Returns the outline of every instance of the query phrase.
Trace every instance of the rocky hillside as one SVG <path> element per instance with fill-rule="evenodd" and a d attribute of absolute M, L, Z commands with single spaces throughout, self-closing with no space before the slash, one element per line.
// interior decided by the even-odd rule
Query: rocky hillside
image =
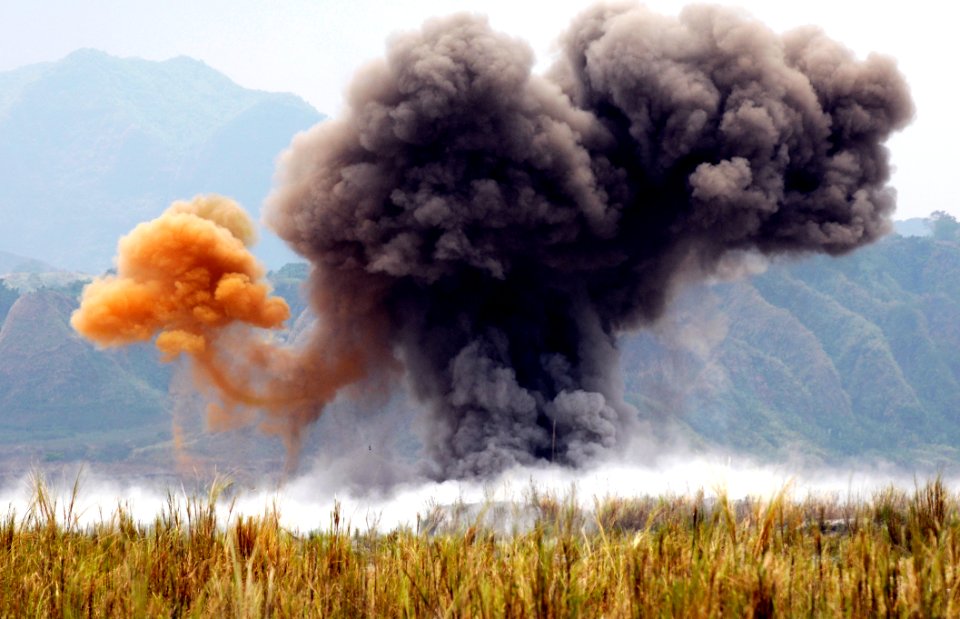
<path fill-rule="evenodd" d="M 169 432 L 168 392 L 169 368 L 158 366 L 151 350 L 143 345 L 109 353 L 96 350 L 72 331 L 69 325 L 70 314 L 76 306 L 75 298 L 62 291 L 45 289 L 20 295 L 10 306 L 0 330 L 0 443 L 8 445 L 46 442 L 70 438 L 71 450 L 86 457 L 109 458 L 124 455 L 128 439 L 149 440 Z"/>
<path fill-rule="evenodd" d="M 230 454 L 236 452 L 237 435 L 209 437 L 204 429 L 204 400 L 195 395 L 188 372 L 182 372 L 177 383 L 175 366 L 159 362 L 159 354 L 150 343 L 118 349 L 98 349 L 75 333 L 69 323 L 85 279 L 64 282 L 64 273 L 0 277 L 0 452 L 0 470 L 4 459 L 20 453 L 21 459 L 86 459 L 100 461 L 124 460 L 142 464 L 153 462 L 168 467 L 174 456 L 172 449 L 173 420 L 177 412 L 187 433 L 181 437 L 186 443 L 201 441 L 198 451 L 211 457 L 216 465 L 228 465 Z M 305 305 L 299 289 L 307 271 L 302 266 L 292 265 L 271 276 L 277 293 L 287 297 L 292 307 L 302 310 Z M 240 455 L 283 461 L 283 449 L 277 440 L 267 441 L 251 430 L 238 438 L 250 443 Z M 10 282 L 30 284 L 15 288 Z"/>
<path fill-rule="evenodd" d="M 745 451 L 778 457 L 794 451 L 825 456 L 868 455 L 909 462 L 960 461 L 960 301 L 960 245 L 957 240 L 895 236 L 841 259 L 819 257 L 792 264 L 775 264 L 765 273 L 748 281 L 697 288 L 681 296 L 670 319 L 655 329 L 623 341 L 625 377 L 634 401 L 646 414 L 677 419 L 696 437 Z"/>
<path fill-rule="evenodd" d="M 827 460 L 868 457 L 926 466 L 960 465 L 960 240 L 940 237 L 893 237 L 841 259 L 820 258 L 774 265 L 751 279 L 698 287 L 681 294 L 663 322 L 648 330 L 621 338 L 627 396 L 644 415 L 678 431 L 694 444 L 716 445 L 774 460 L 801 454 Z M 7 308 L 0 335 L 0 433 L 7 442 L 38 445 L 49 453 L 56 437 L 83 436 L 86 455 L 129 453 L 133 459 L 149 444 L 170 440 L 172 401 L 169 392 L 170 368 L 158 365 L 156 352 L 147 347 L 111 352 L 96 351 L 70 331 L 67 323 L 80 283 L 57 291 L 44 287 L 24 292 L 0 286 L 0 312 Z M 270 275 L 275 287 L 299 314 L 306 309 L 299 287 L 307 272 L 305 265 L 290 265 Z M 237 452 L 230 436 L 202 439 L 202 424 L 195 415 L 192 430 L 197 452 L 224 455 Z M 352 429 L 351 441 L 366 445 L 383 439 L 362 434 L 376 431 L 348 424 L 315 432 L 335 450 L 346 426 Z M 410 405 L 393 402 L 390 416 L 409 415 Z M 280 462 L 283 453 L 275 440 L 266 454 Z M 261 448 L 268 441 L 245 435 L 248 444 Z M 393 422 L 396 432 L 409 434 L 406 421 Z M 414 450 L 416 441 L 407 435 L 397 440 Z M 301 328 L 291 319 L 291 332 Z"/>

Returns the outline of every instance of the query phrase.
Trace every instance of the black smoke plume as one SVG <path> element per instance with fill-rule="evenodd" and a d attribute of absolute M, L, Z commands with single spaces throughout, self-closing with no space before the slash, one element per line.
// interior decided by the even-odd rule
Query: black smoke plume
<path fill-rule="evenodd" d="M 366 373 L 400 361 L 416 398 L 426 405 L 423 439 L 434 476 L 484 475 L 512 465 L 551 460 L 577 465 L 625 441 L 638 415 L 622 398 L 616 343 L 618 333 L 656 321 L 679 284 L 711 276 L 731 254 L 845 253 L 886 234 L 895 204 L 885 139 L 909 121 L 914 111 L 905 81 L 890 58 L 872 55 L 863 60 L 813 27 L 778 35 L 742 13 L 718 7 L 689 7 L 676 19 L 629 4 L 596 6 L 579 16 L 562 38 L 560 58 L 544 76 L 532 74 L 533 53 L 526 43 L 493 31 L 483 18 L 465 14 L 427 22 L 420 31 L 393 38 L 385 59 L 362 69 L 349 90 L 346 113 L 298 137 L 282 160 L 278 186 L 268 205 L 268 223 L 314 266 L 311 283 L 323 324 L 343 341 L 377 341 Z"/>

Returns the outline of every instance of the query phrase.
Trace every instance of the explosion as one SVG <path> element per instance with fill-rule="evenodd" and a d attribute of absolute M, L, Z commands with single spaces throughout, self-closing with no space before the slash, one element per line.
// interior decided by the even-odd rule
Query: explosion
<path fill-rule="evenodd" d="M 265 409 L 293 442 L 341 388 L 403 368 L 412 394 L 424 407 L 421 432 L 429 474 L 439 478 L 492 474 L 510 466 L 550 460 L 578 466 L 623 443 L 637 428 L 637 411 L 624 400 L 616 344 L 618 334 L 658 320 L 678 286 L 729 269 L 732 256 L 848 252 L 885 235 L 895 204 L 885 140 L 912 118 L 913 106 L 904 80 L 892 60 L 874 54 L 863 60 L 813 27 L 779 35 L 742 13 L 719 7 L 687 7 L 678 18 L 661 16 L 640 6 L 600 5 L 578 16 L 561 39 L 562 56 L 544 76 L 532 73 L 533 53 L 525 43 L 493 31 L 482 16 L 458 15 L 433 21 L 392 41 L 385 58 L 356 74 L 345 113 L 298 136 L 281 160 L 277 186 L 267 203 L 266 222 L 311 263 L 311 295 L 319 326 L 310 342 L 298 352 L 236 338 L 232 323 L 272 328 L 286 318 L 286 309 L 257 282 L 258 268 L 235 254 L 244 244 L 213 208 L 170 212 L 123 240 L 117 278 L 91 285 L 74 325 L 104 345 L 156 337 L 165 354 L 189 353 L 227 401 Z M 239 370 L 221 363 L 228 352 L 245 360 Z M 155 230 L 165 240 L 155 250 L 147 237 Z"/>
<path fill-rule="evenodd" d="M 157 335 L 156 346 L 170 358 L 184 352 L 201 358 L 215 347 L 217 336 L 224 327 L 237 321 L 266 328 L 275 328 L 289 317 L 289 309 L 282 299 L 268 296 L 269 286 L 259 281 L 265 273 L 246 246 L 254 240 L 254 227 L 244 211 L 233 201 L 215 195 L 174 204 L 157 219 L 140 225 L 120 241 L 116 276 L 99 279 L 85 288 L 81 307 L 72 318 L 72 325 L 82 335 L 102 345 L 117 345 L 147 340 Z"/>
<path fill-rule="evenodd" d="M 290 315 L 285 300 L 269 296 L 270 288 L 263 280 L 265 271 L 246 247 L 255 240 L 255 229 L 247 214 L 232 200 L 218 196 L 200 196 L 189 202 L 176 202 L 155 220 L 141 224 L 119 242 L 116 275 L 98 279 L 84 289 L 80 307 L 73 315 L 70 323 L 81 335 L 103 346 L 115 346 L 153 339 L 167 362 L 184 353 L 193 359 L 197 384 L 214 387 L 220 402 L 209 407 L 209 424 L 217 430 L 253 423 L 255 410 L 265 411 L 264 428 L 282 434 L 293 451 L 298 447 L 299 430 L 314 419 L 341 386 L 357 381 L 365 375 L 365 354 L 331 334 L 318 330 L 325 343 L 300 351 L 277 346 L 251 328 L 278 329 Z"/>

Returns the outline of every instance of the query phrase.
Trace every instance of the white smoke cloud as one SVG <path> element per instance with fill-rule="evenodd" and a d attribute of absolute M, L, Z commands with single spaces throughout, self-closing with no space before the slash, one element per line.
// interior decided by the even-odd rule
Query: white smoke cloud
<path fill-rule="evenodd" d="M 386 532 L 402 527 L 416 528 L 417 514 L 424 515 L 434 506 L 489 504 L 525 504 L 534 488 L 539 495 L 572 496 L 582 508 L 590 510 L 595 500 L 607 497 L 693 496 L 702 490 L 707 498 L 724 492 L 730 500 L 749 498 L 769 499 L 787 486 L 789 496 L 799 501 L 811 496 L 857 501 L 869 500 L 876 492 L 892 485 L 910 492 L 927 479 L 923 473 L 903 470 L 881 462 L 843 469 L 829 468 L 804 468 L 793 463 L 779 465 L 759 464 L 749 459 L 722 455 L 692 455 L 680 453 L 659 458 L 651 464 L 609 463 L 579 470 L 557 466 L 515 467 L 486 482 L 470 481 L 421 481 L 396 485 L 388 492 L 317 492 L 317 488 L 335 486 L 322 470 L 312 470 L 279 486 L 233 490 L 217 502 L 217 513 L 222 525 L 239 515 L 258 516 L 276 507 L 282 527 L 301 533 L 328 529 L 335 504 L 339 502 L 343 519 L 356 529 Z M 118 481 L 95 469 L 86 469 L 80 473 L 80 487 L 73 513 L 80 528 L 108 520 L 120 504 L 136 521 L 149 525 L 167 506 L 170 495 L 183 507 L 190 498 L 205 500 L 205 494 L 192 491 L 189 486 L 145 480 Z M 0 489 L 0 510 L 13 511 L 19 520 L 27 513 L 35 494 L 31 475 L 26 474 L 18 481 Z M 62 520 L 77 473 L 69 472 L 47 479 L 51 497 L 56 499 L 58 517 Z M 960 488 L 960 477 L 945 478 L 948 488 Z"/>

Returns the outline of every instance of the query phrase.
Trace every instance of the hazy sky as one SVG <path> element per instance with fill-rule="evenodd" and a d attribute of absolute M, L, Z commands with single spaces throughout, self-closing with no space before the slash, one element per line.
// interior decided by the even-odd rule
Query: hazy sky
<path fill-rule="evenodd" d="M 552 0 L 548 2 L 523 2 L 515 0 L 416 0 L 390 3 L 367 0 L 103 0 L 0 0 L 0 71 L 40 61 L 56 60 L 76 49 L 89 46 L 118 55 L 160 60 L 184 54 L 204 61 L 246 87 L 297 93 L 323 112 L 336 115 L 343 91 L 357 67 L 382 54 L 390 33 L 416 27 L 427 17 L 463 10 L 487 14 L 494 27 L 529 41 L 535 50 L 541 67 L 549 63 L 552 42 L 573 16 L 591 3 L 584 0 Z M 949 3 L 926 0 L 891 3 L 879 1 L 805 0 L 801 2 L 743 0 L 723 3 L 741 6 L 779 32 L 801 25 L 816 24 L 861 55 L 875 51 L 896 57 L 912 88 L 919 113 L 912 126 L 889 142 L 896 170 L 893 183 L 900 192 L 898 218 L 926 215 L 935 210 L 947 210 L 960 217 L 960 199 L 950 184 L 958 176 L 951 144 L 960 143 L 960 120 L 955 109 L 960 98 L 957 63 L 960 58 L 960 38 L 955 31 L 959 10 Z M 644 3 L 664 13 L 676 14 L 686 2 L 659 0 Z"/>

